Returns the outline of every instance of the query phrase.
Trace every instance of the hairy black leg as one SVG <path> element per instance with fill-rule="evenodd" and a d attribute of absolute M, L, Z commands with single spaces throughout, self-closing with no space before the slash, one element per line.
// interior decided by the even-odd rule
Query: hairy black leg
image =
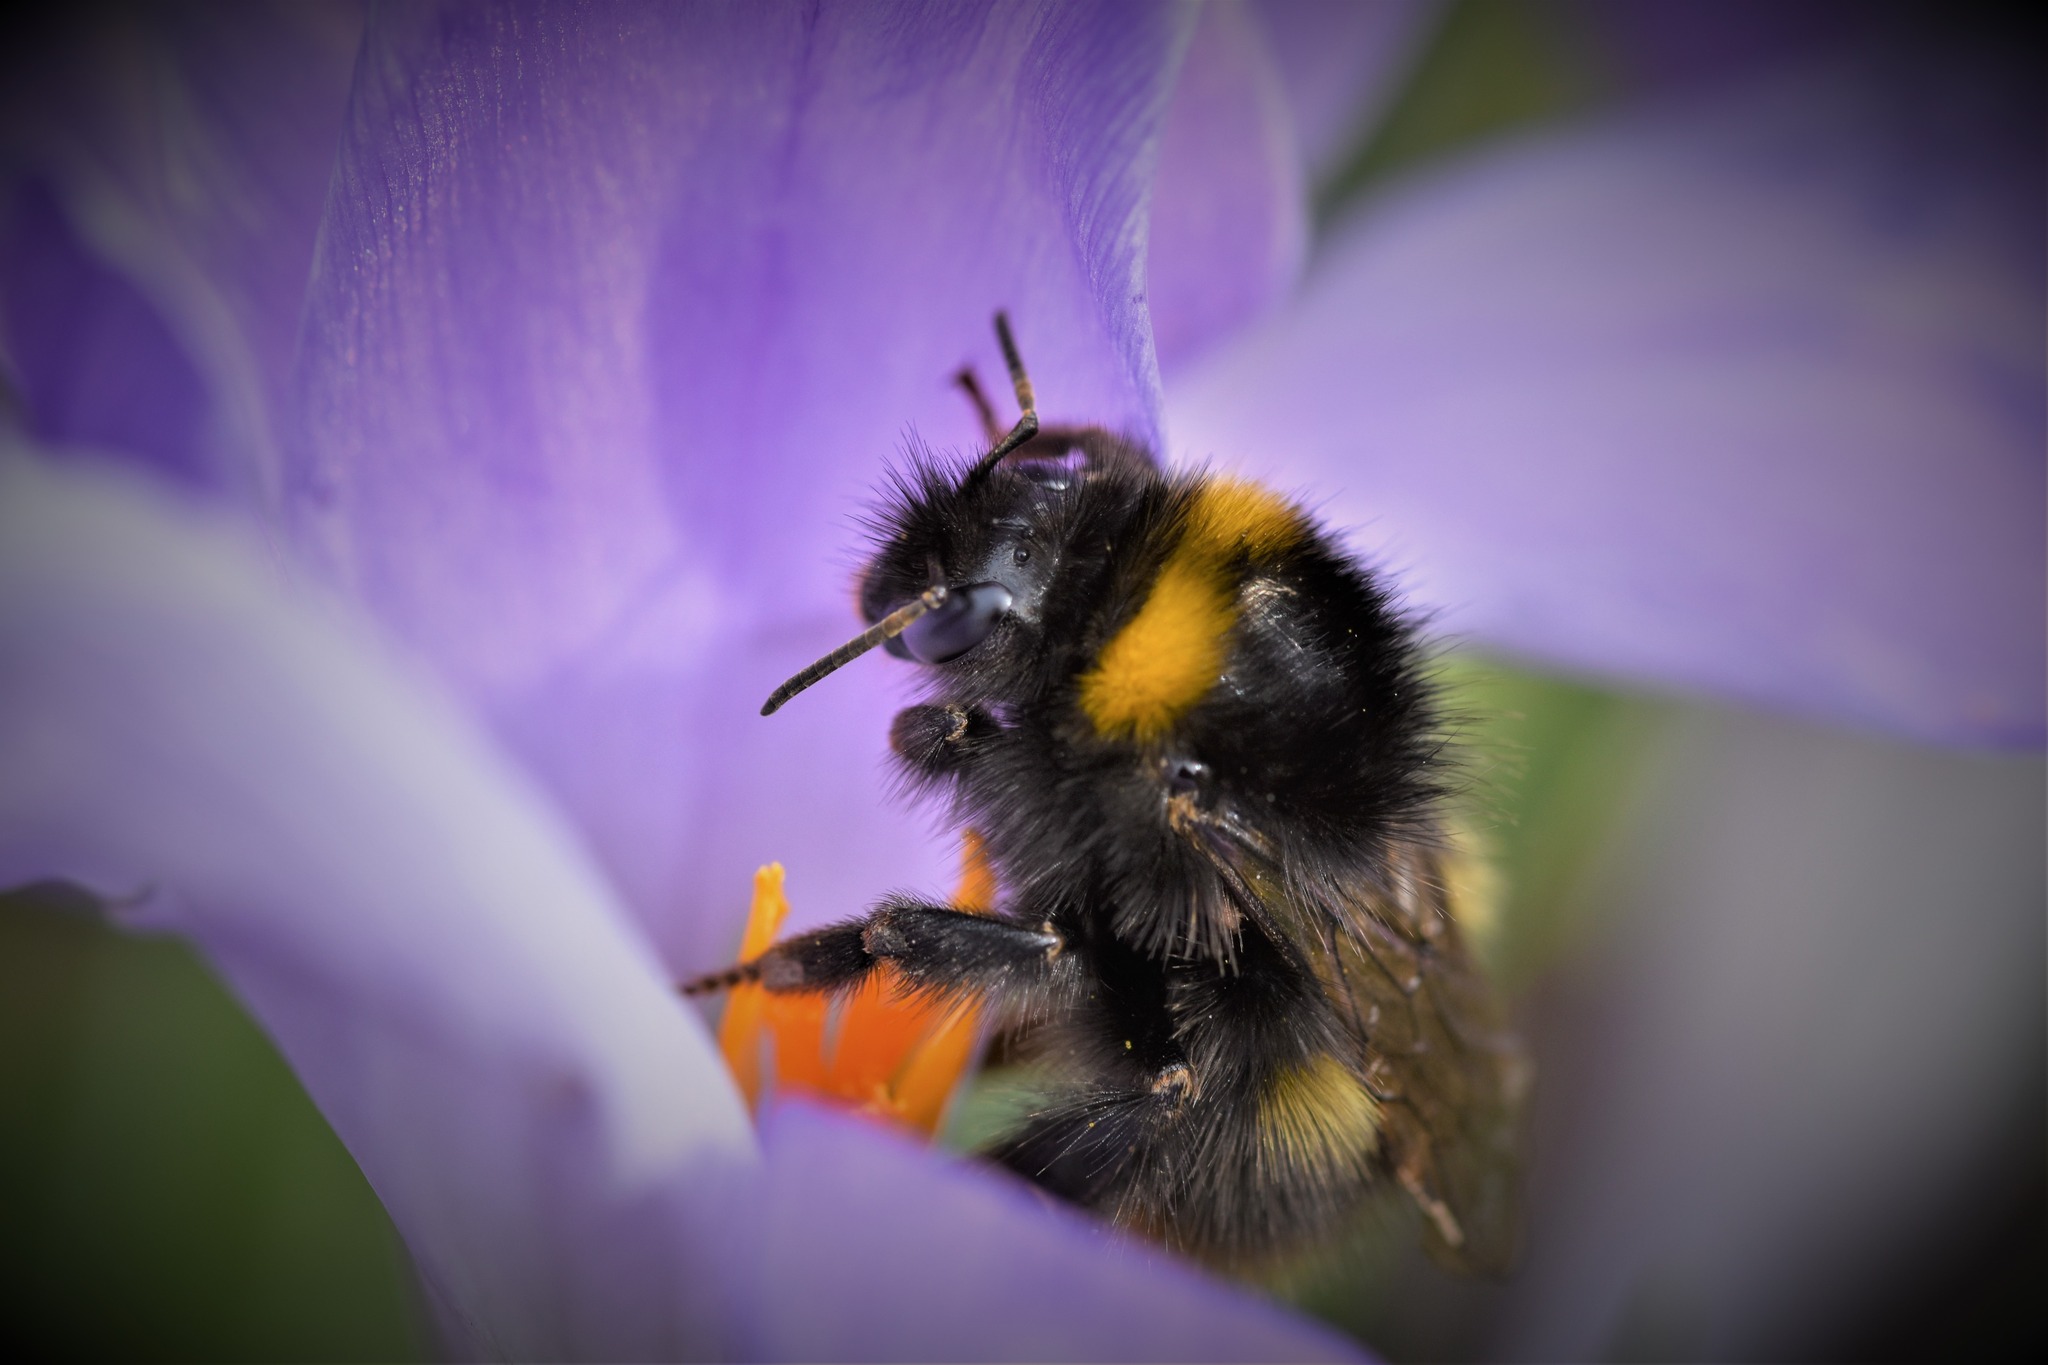
<path fill-rule="evenodd" d="M 682 983 L 678 990 L 685 995 L 709 994 L 747 983 L 757 983 L 771 991 L 829 991 L 858 985 L 876 963 L 861 941 L 866 922 L 862 919 L 832 926 L 778 942 L 766 952 L 750 961 Z"/>
<path fill-rule="evenodd" d="M 960 770 L 1003 732 L 996 720 L 983 710 L 950 705 L 916 705 L 900 711 L 891 724 L 890 740 L 893 751 L 916 773 L 923 776 L 941 776 Z"/>
<path fill-rule="evenodd" d="M 831 926 L 779 942 L 753 961 L 691 981 L 680 987 L 685 995 L 706 993 L 753 981 L 774 992 L 834 991 L 858 986 L 880 962 L 892 962 L 911 986 L 932 991 L 989 994 L 997 997 L 1028 996 L 1054 987 L 1077 970 L 1064 956 L 1065 940 L 1048 925 L 1035 928 L 1017 921 L 908 900 L 887 901 L 864 918 Z"/>
<path fill-rule="evenodd" d="M 874 910 L 866 922 L 862 942 L 875 958 L 893 962 L 906 980 L 915 987 L 939 991 L 971 990 L 1006 995 L 1047 987 L 1074 972 L 1075 964 L 1065 953 L 1065 939 L 1049 922 L 1035 927 L 1012 920 L 911 901 L 891 901 Z"/>

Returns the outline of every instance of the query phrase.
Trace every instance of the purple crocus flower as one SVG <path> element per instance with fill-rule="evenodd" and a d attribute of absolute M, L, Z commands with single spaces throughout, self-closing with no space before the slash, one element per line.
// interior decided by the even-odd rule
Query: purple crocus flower
<path fill-rule="evenodd" d="M 2038 746 L 2044 732 L 2040 163 L 1970 86 L 1904 85 L 1850 59 L 1706 91 L 1627 121 L 1556 132 L 1411 181 L 1310 242 L 1306 189 L 1402 64 L 1416 12 L 1280 6 L 999 7 L 408 8 L 155 13 L 100 32 L 12 94 L 0 305 L 23 421 L 0 468 L 0 883 L 66 875 L 109 895 L 133 923 L 190 934 L 277 1042 L 393 1214 L 457 1350 L 519 1356 L 1282 1358 L 1344 1354 L 1335 1337 L 1040 1204 L 1002 1181 L 821 1111 L 785 1107 L 754 1134 L 701 1026 L 667 984 L 728 956 L 753 866 L 784 859 L 800 917 L 838 916 L 897 886 L 946 884 L 952 847 L 874 793 L 900 674 L 871 659 L 766 723 L 753 713 L 770 686 L 845 634 L 852 512 L 901 434 L 966 448 L 975 428 L 946 380 L 965 361 L 995 372 L 987 319 L 1010 309 L 1047 415 L 1121 426 L 1180 458 L 1215 458 L 1316 496 L 1459 634 L 1548 663 L 1956 744 Z"/>

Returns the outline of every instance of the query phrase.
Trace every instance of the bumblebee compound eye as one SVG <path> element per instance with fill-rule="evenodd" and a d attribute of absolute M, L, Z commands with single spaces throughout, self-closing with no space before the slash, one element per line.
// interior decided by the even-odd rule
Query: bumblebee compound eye
<path fill-rule="evenodd" d="M 1012 605 L 1011 591 L 999 582 L 986 582 L 949 589 L 944 602 L 912 623 L 899 638 L 910 657 L 927 664 L 944 663 L 962 655 L 982 641 Z"/>

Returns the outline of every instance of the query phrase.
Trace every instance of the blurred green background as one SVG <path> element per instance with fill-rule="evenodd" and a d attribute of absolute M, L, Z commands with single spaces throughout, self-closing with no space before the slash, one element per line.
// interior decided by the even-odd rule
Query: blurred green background
<path fill-rule="evenodd" d="M 182 942 L 131 937 L 103 925 L 89 904 L 44 887 L 0 896 L 0 1255 L 0 1339 L 15 1344 L 17 1358 L 215 1360 L 402 1360 L 423 1358 L 409 1269 L 396 1235 L 360 1173 L 269 1042 Z"/>
<path fill-rule="evenodd" d="M 404 1360 L 421 1358 L 431 1341 L 401 1245 L 359 1172 L 260 1032 L 182 944 L 124 936 L 57 887 L 0 896 L 0 1338 L 21 1352 L 62 1358 Z M 1928 771 L 1997 805 L 2002 791 L 2040 789 L 2038 761 L 1919 756 L 1881 742 L 1831 737 L 1679 701 L 1628 695 L 1456 655 L 1446 666 L 1464 712 L 1476 807 L 1504 874 L 1505 901 L 1494 965 L 1527 1016 L 1543 1071 L 1534 1167 L 1572 1156 L 1575 1106 L 1592 1101 L 1568 1059 L 1603 1026 L 1564 978 L 1597 979 L 1627 957 L 1629 897 L 1609 891 L 1631 814 L 1674 757 L 1740 745 L 1745 734 L 1785 735 L 1788 752 L 1876 751 L 1905 784 Z M 1780 1338 L 1812 1358 L 1907 1358 L 1962 1345 L 2021 1354 L 2042 1339 L 2034 1298 L 2044 1282 L 2039 1075 L 2016 1078 L 2012 1108 L 1974 1179 L 1993 1195 L 1960 1216 L 1925 1214 L 1882 1302 L 1846 1301 Z M 1325 216 L 1420 161 L 1596 107 L 1616 92 L 1618 77 L 1574 9 L 1489 0 L 1454 4 L 1386 123 L 1323 194 Z M 1350 1245 L 1292 1278 L 1285 1291 L 1394 1359 L 1488 1355 L 1514 1305 L 1495 1287 L 1452 1284 L 1418 1261 L 1404 1209 L 1389 1207 Z M 1637 1284 L 1603 1350 L 1615 1359 L 1687 1358 L 1702 1353 L 1710 1291 L 1678 1274 Z"/>

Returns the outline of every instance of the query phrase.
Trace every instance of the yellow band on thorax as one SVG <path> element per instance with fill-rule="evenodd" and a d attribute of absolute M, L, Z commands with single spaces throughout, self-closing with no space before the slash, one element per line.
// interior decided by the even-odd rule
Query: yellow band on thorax
<path fill-rule="evenodd" d="M 1192 502 L 1178 543 L 1165 561 L 1142 607 L 1102 650 L 1093 668 L 1081 678 L 1081 704 L 1098 735 L 1148 742 L 1160 737 L 1215 685 L 1223 670 L 1228 634 L 1237 621 L 1235 566 L 1277 553 L 1307 534 L 1303 517 L 1280 497 L 1253 483 L 1232 479 L 1211 479 L 1200 486 Z"/>

